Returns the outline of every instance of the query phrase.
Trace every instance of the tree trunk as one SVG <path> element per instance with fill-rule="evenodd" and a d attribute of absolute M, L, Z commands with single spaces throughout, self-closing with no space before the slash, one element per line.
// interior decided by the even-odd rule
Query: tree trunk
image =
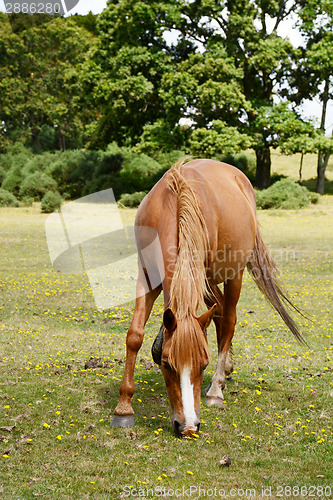
<path fill-rule="evenodd" d="M 271 169 L 271 161 L 270 150 L 268 146 L 256 150 L 257 165 L 256 166 L 256 186 L 261 189 L 265 189 L 265 188 L 269 187 L 270 183 Z"/>
<path fill-rule="evenodd" d="M 32 135 L 33 139 L 33 143 L 34 151 L 38 153 L 40 152 L 41 148 L 40 143 L 40 139 L 39 137 L 40 131 L 36 129 L 33 129 Z"/>
<path fill-rule="evenodd" d="M 324 195 L 325 185 L 325 172 L 328 162 L 331 153 L 324 153 L 319 151 L 318 155 L 317 166 L 317 177 L 316 192 Z M 329 79 L 326 79 L 323 95 L 322 106 L 322 112 L 320 129 L 325 133 L 325 127 L 327 106 L 329 99 Z"/>
<path fill-rule="evenodd" d="M 61 128 L 59 128 L 59 146 L 61 151 L 64 152 L 65 152 L 66 148 L 66 144 L 65 137 Z"/>
<path fill-rule="evenodd" d="M 301 156 L 299 172 L 299 182 L 301 186 L 303 184 L 302 173 L 303 164 L 304 154 L 305 153 L 301 152 Z"/>
<path fill-rule="evenodd" d="M 317 175 L 316 192 L 320 194 L 324 194 L 325 188 L 325 173 L 328 162 L 330 157 L 330 153 L 328 151 L 326 154 L 320 153 L 318 155 L 317 171 Z"/>

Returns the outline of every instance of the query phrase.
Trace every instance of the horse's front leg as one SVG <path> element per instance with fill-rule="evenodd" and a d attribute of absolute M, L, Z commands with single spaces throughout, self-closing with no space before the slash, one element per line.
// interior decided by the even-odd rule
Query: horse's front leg
<path fill-rule="evenodd" d="M 130 327 L 127 334 L 126 343 L 126 360 L 123 378 L 120 388 L 120 399 L 118 404 L 114 411 L 114 415 L 110 425 L 114 426 L 129 427 L 134 426 L 134 413 L 131 401 L 135 389 L 134 384 L 134 372 L 137 354 L 142 344 L 144 336 L 144 327 L 148 319 L 154 303 L 161 290 L 161 286 L 143 295 L 137 297 L 133 316 Z"/>
<path fill-rule="evenodd" d="M 232 364 L 231 343 L 234 333 L 235 326 L 237 318 L 236 311 L 237 304 L 240 294 L 242 283 L 243 270 L 232 280 L 227 281 L 224 285 L 223 310 L 222 318 L 217 318 L 216 325 L 218 333 L 218 357 L 217 366 L 208 390 L 205 404 L 223 407 L 223 396 L 222 392 L 226 383 L 226 375 L 232 371 Z"/>

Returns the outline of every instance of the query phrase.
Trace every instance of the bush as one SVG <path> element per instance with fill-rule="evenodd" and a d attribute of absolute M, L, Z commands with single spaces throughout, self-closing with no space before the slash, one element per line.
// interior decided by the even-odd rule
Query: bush
<path fill-rule="evenodd" d="M 44 195 L 49 191 L 54 191 L 57 189 L 57 185 L 56 181 L 46 174 L 38 171 L 34 173 L 27 176 L 22 182 L 19 193 L 21 197 L 32 197 L 36 200 L 41 200 Z"/>
<path fill-rule="evenodd" d="M 22 198 L 20 202 L 21 202 L 21 206 L 22 205 L 25 207 L 29 207 L 33 205 L 34 199 L 33 197 L 25 197 L 23 198 Z"/>
<path fill-rule="evenodd" d="M 40 154 L 35 154 L 28 160 L 26 164 L 22 169 L 22 173 L 23 177 L 25 177 L 38 171 L 48 174 L 48 169 L 49 171 L 51 165 L 57 161 L 58 161 L 62 153 L 60 151 L 53 153 L 47 152 Z"/>
<path fill-rule="evenodd" d="M 3 207 L 7 206 L 7 207 L 11 206 L 12 207 L 16 207 L 20 206 L 20 204 L 15 196 L 10 192 L 4 189 L 0 188 L 0 206 Z"/>
<path fill-rule="evenodd" d="M 128 193 L 122 194 L 118 201 L 120 205 L 122 205 L 129 208 L 134 208 L 138 207 L 141 202 L 146 195 L 148 193 L 144 192 L 137 192 L 130 194 Z"/>
<path fill-rule="evenodd" d="M 41 211 L 44 213 L 51 213 L 60 208 L 63 200 L 61 196 L 58 192 L 54 191 L 48 191 L 43 197 L 41 203 Z"/>
<path fill-rule="evenodd" d="M 8 172 L 5 177 L 2 183 L 1 187 L 5 190 L 10 192 L 15 195 L 18 195 L 19 193 L 20 186 L 22 182 L 22 175 L 18 167 L 12 167 Z"/>
<path fill-rule="evenodd" d="M 32 153 L 30 149 L 25 147 L 21 142 L 16 142 L 8 147 L 6 153 L 0 154 L 0 160 L 1 166 L 7 173 L 11 168 L 16 167 L 20 170 L 25 166 L 28 160 L 32 157 Z"/>
<path fill-rule="evenodd" d="M 49 175 L 57 182 L 58 188 L 61 194 L 65 192 L 69 193 L 71 198 L 77 198 L 81 196 L 82 188 L 84 182 L 77 173 L 84 155 L 83 151 L 77 150 L 67 150 L 59 155 L 58 157 L 50 166 L 46 171 L 48 175 Z"/>
<path fill-rule="evenodd" d="M 298 209 L 306 206 L 312 203 L 316 203 L 319 197 L 316 193 L 312 193 L 305 187 L 290 179 L 281 179 L 265 190 L 260 191 L 256 190 L 257 203 L 257 207 L 263 209 L 275 208 L 290 209 Z"/>
<path fill-rule="evenodd" d="M 152 158 L 144 154 L 139 154 L 126 147 L 120 147 L 114 143 L 110 144 L 105 152 L 101 152 L 96 159 L 94 170 L 90 172 L 90 178 L 86 179 L 85 184 L 81 183 L 82 191 L 82 195 L 87 195 L 105 189 L 112 188 L 115 196 L 117 198 L 124 193 L 133 193 L 147 191 L 152 187 L 163 173 L 160 164 Z"/>
<path fill-rule="evenodd" d="M 5 173 L 4 167 L 3 169 L 0 165 L 0 185 L 1 185 L 6 176 L 6 171 Z"/>
<path fill-rule="evenodd" d="M 129 153 L 124 155 L 124 160 L 122 168 L 120 172 L 120 182 L 119 189 L 121 193 L 127 192 L 132 193 L 140 191 L 146 191 L 152 188 L 155 183 L 155 176 L 160 170 L 159 164 L 152 158 L 144 154 Z"/>

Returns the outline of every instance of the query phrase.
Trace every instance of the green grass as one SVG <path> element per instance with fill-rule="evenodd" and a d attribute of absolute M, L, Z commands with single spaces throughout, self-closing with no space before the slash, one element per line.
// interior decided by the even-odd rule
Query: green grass
<path fill-rule="evenodd" d="M 199 438 L 178 439 L 172 433 L 168 400 L 161 373 L 151 363 L 150 347 L 160 325 L 163 309 L 161 298 L 156 304 L 147 326 L 144 345 L 139 353 L 135 375 L 136 392 L 133 398 L 136 426 L 132 429 L 110 428 L 110 419 L 117 402 L 125 355 L 124 343 L 133 310 L 133 303 L 102 312 L 97 311 L 86 276 L 57 273 L 50 267 L 44 231 L 45 216 L 39 212 L 40 207 L 0 209 L 0 428 L 0 493 L 4 499 L 20 498 L 103 499 L 125 498 L 129 489 L 165 488 L 170 489 L 196 487 L 224 490 L 251 489 L 256 492 L 251 498 L 262 498 L 262 488 L 272 487 L 272 498 L 279 498 L 277 487 L 291 487 L 295 490 L 283 490 L 282 497 L 305 498 L 300 494 L 302 486 L 320 488 L 306 492 L 318 498 L 322 487 L 330 486 L 326 498 L 333 498 L 332 447 L 333 343 L 332 338 L 333 198 L 325 195 L 318 204 L 299 211 L 274 210 L 259 214 L 263 235 L 283 272 L 283 280 L 293 301 L 302 309 L 309 319 L 296 318 L 308 343 L 308 348 L 298 344 L 263 298 L 247 274 L 238 308 L 238 320 L 234 341 L 235 369 L 225 391 L 226 409 L 201 406 L 202 425 Z M 206 371 L 203 387 L 207 386 L 215 368 L 216 354 L 214 329 L 209 327 L 211 362 Z M 85 370 L 85 364 L 92 356 L 99 359 L 96 367 Z M 232 462 L 229 468 L 221 467 L 219 461 L 228 453 Z M 126 211 L 128 218 L 133 219 L 135 211 Z M 200 495 L 192 489 L 192 499 Z M 240 491 L 233 498 L 243 497 Z"/>

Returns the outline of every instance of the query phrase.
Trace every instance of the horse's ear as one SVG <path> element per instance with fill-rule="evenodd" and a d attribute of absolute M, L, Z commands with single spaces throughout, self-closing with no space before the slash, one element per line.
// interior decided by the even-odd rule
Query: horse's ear
<path fill-rule="evenodd" d="M 206 330 L 208 327 L 215 313 L 215 311 L 217 306 L 216 302 L 208 311 L 204 313 L 199 317 L 197 318 L 199 323 L 203 330 Z"/>
<path fill-rule="evenodd" d="M 163 324 L 170 334 L 171 333 L 175 330 L 177 326 L 177 322 L 176 318 L 174 314 L 170 308 L 167 308 L 164 313 L 163 318 Z"/>

